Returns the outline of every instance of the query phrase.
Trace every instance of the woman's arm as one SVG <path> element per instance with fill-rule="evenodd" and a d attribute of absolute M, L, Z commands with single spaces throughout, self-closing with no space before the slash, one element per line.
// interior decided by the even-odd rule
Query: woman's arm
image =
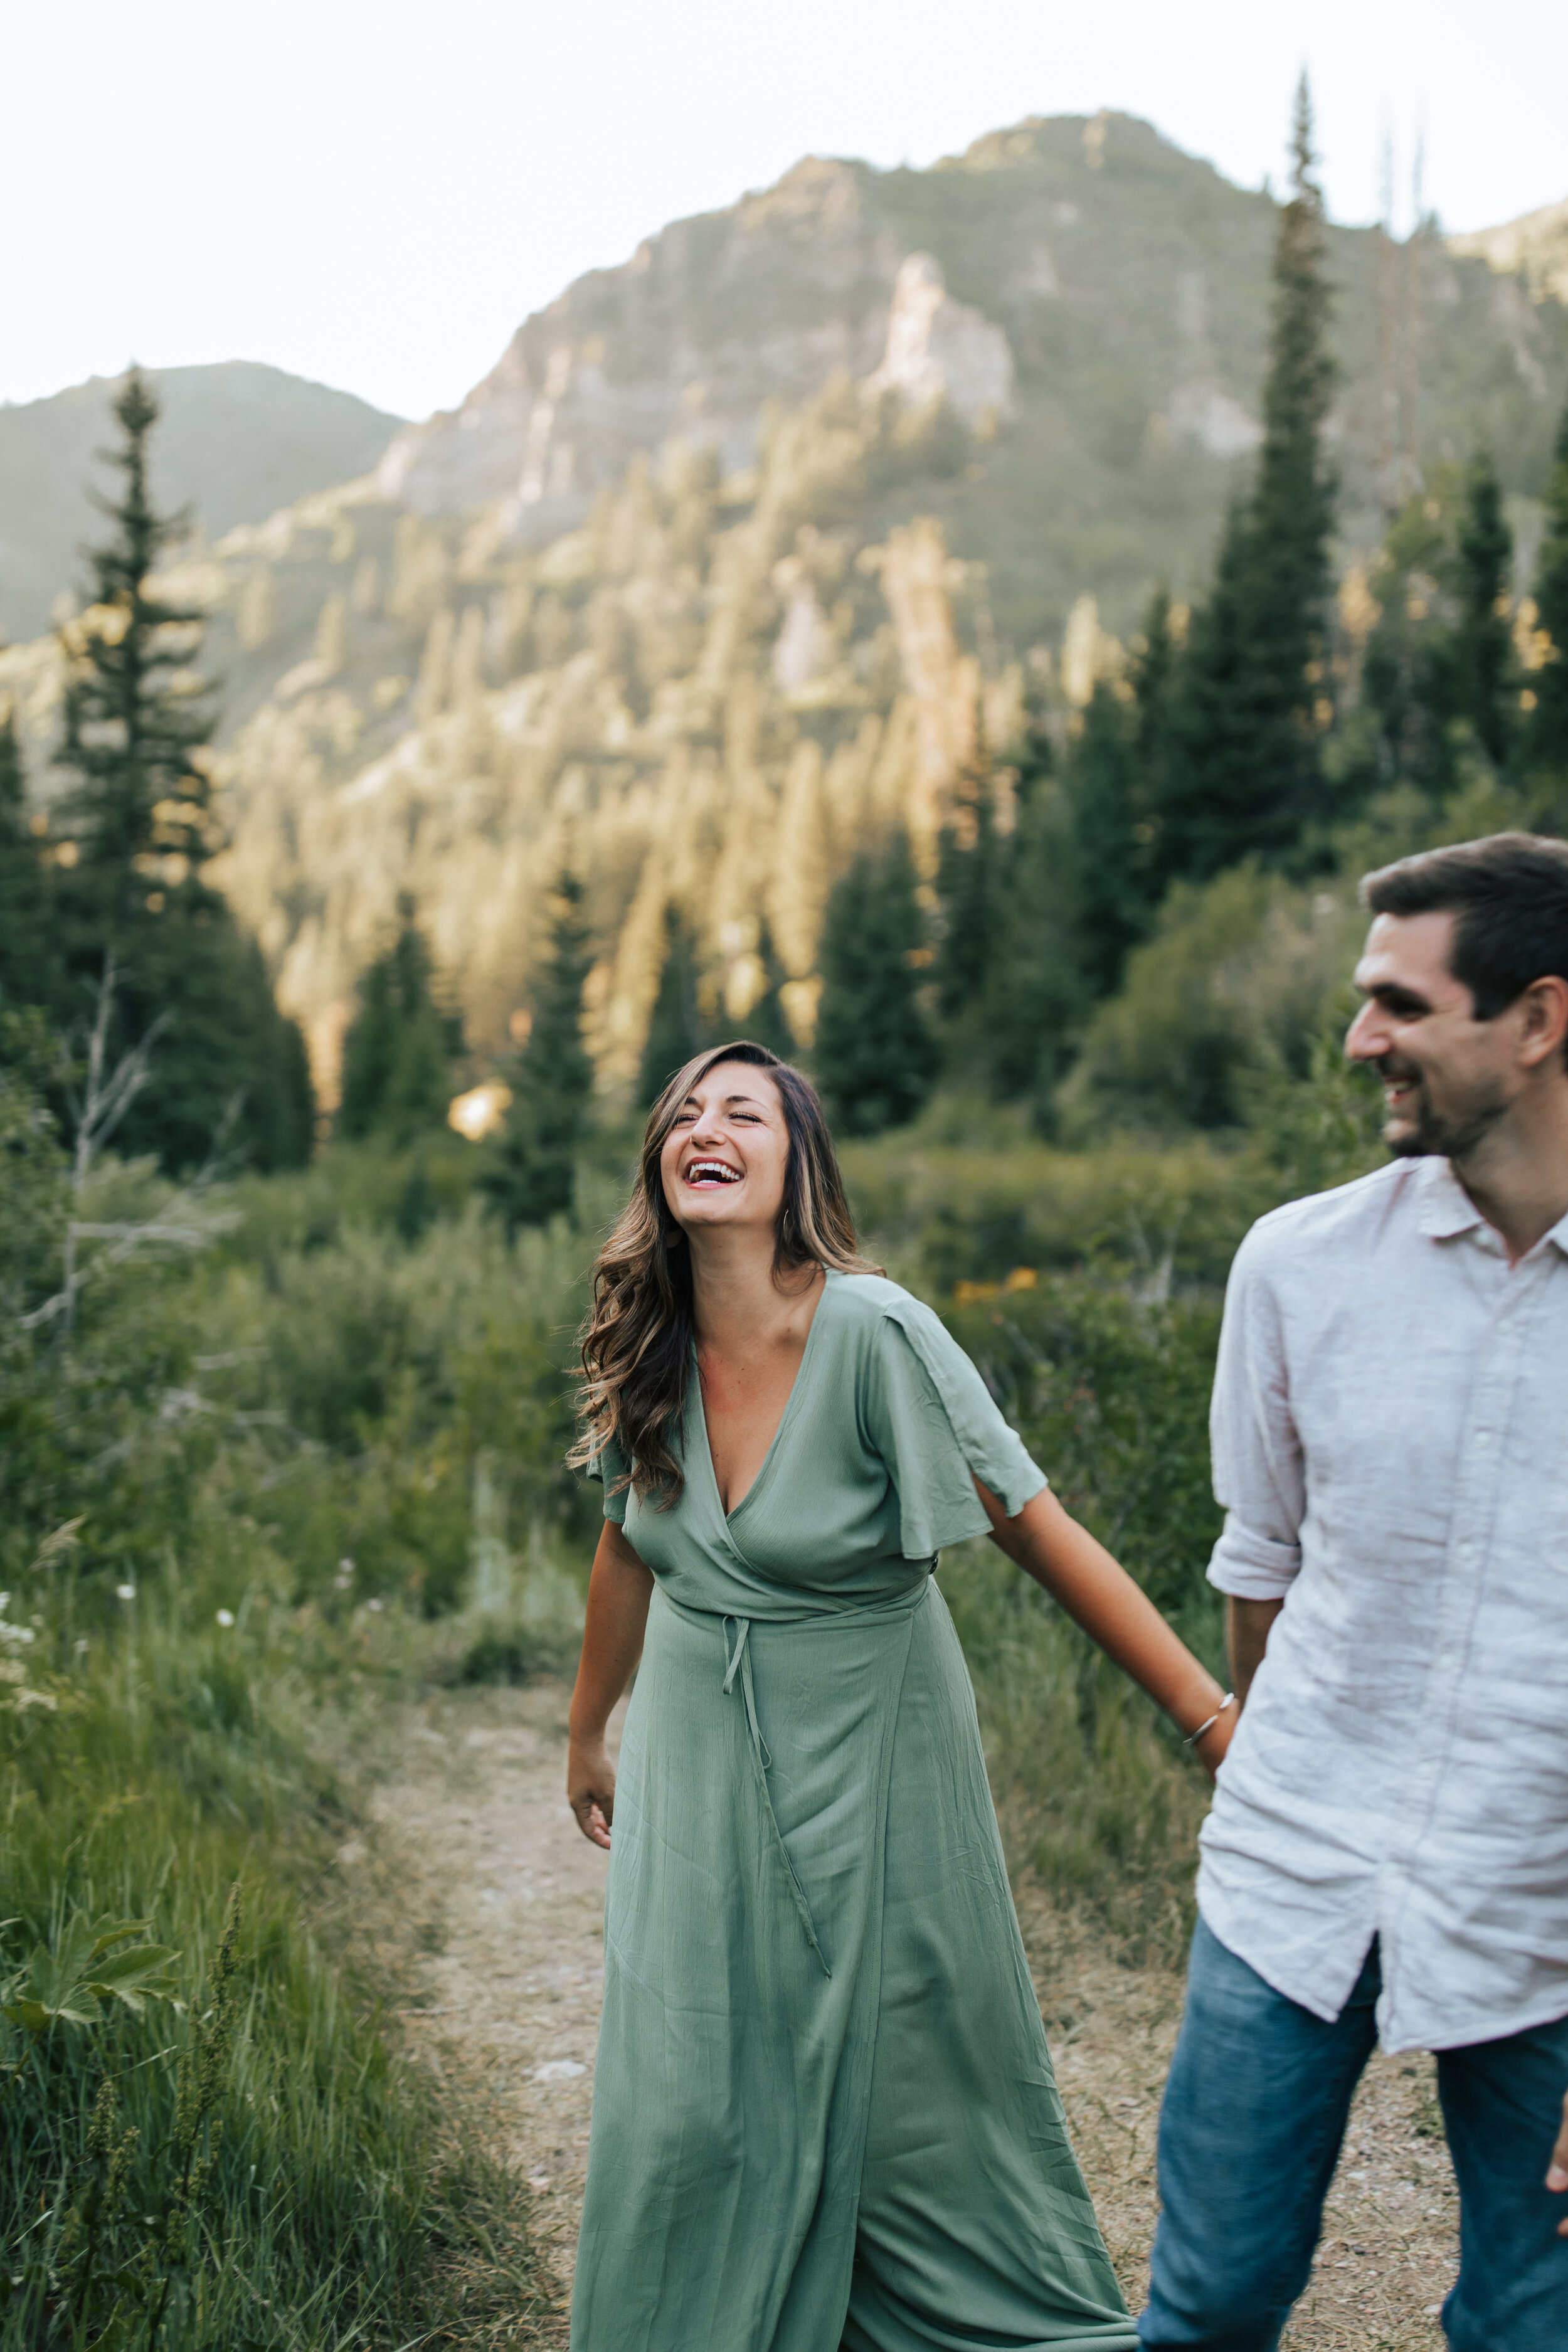
<path fill-rule="evenodd" d="M 590 1579 L 584 1642 L 569 1717 L 568 1800 L 584 1836 L 605 1849 L 610 1846 L 616 1777 L 605 1737 L 610 1714 L 629 1683 L 641 1653 L 653 1579 L 615 1521 L 606 1521 L 596 1550 Z"/>
<path fill-rule="evenodd" d="M 1229 1744 L 1237 1712 L 1234 1706 L 1219 1713 L 1225 1693 L 1173 1632 L 1135 1582 L 1098 1541 L 1068 1515 L 1047 1487 L 1033 1497 L 1015 1518 L 1007 1518 L 995 1496 L 976 1478 L 975 1486 L 992 1523 L 992 1538 L 1002 1550 L 1048 1591 L 1100 1647 L 1167 1713 L 1185 1738 L 1217 1713 L 1217 1718 L 1194 1749 L 1212 1777 Z"/>

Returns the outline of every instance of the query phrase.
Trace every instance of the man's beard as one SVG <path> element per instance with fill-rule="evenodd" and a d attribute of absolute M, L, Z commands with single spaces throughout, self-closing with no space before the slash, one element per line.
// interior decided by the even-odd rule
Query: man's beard
<path fill-rule="evenodd" d="M 1396 1157 L 1441 1156 L 1462 1162 L 1470 1157 L 1506 1113 L 1507 1097 L 1500 1085 L 1447 1117 L 1432 1108 L 1424 1078 L 1410 1069 L 1378 1066 L 1379 1078 L 1415 1083 L 1415 1101 L 1405 1114 L 1411 1123 L 1392 1138 L 1384 1129 L 1384 1139 L 1386 1148 Z"/>

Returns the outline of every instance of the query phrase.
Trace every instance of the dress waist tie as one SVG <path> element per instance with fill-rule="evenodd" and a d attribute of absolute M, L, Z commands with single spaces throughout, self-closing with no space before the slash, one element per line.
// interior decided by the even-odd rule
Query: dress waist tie
<path fill-rule="evenodd" d="M 772 1759 L 762 1734 L 757 1712 L 752 1662 L 748 1645 L 751 1620 L 726 1616 L 721 1621 L 727 1665 L 722 1685 L 725 1696 L 731 1696 L 738 1674 L 761 1796 L 774 1843 L 808 1941 L 826 1977 L 832 1972 L 818 1938 L 806 1896 L 777 1822 L 766 1777 Z M 729 1631 L 732 1624 L 738 1629 L 732 1653 Z"/>

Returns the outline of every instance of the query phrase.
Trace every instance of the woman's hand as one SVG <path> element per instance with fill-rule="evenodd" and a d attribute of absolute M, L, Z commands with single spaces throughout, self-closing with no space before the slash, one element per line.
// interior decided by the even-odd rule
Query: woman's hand
<path fill-rule="evenodd" d="M 1234 1700 L 1220 1715 L 1217 1720 L 1194 1746 L 1194 1751 L 1213 1782 L 1227 1752 L 1239 1721 L 1240 1702 Z"/>
<path fill-rule="evenodd" d="M 603 1734 L 596 1738 L 572 1738 L 569 1747 L 567 1790 L 569 1803 L 584 1836 L 606 1851 L 610 1848 L 616 1773 Z"/>
<path fill-rule="evenodd" d="M 568 1800 L 584 1836 L 603 1848 L 610 1847 L 616 1777 L 605 1737 L 610 1715 L 630 1681 L 640 1655 L 654 1579 L 615 1521 L 605 1521 L 590 1576 L 583 1649 L 569 1716 Z"/>

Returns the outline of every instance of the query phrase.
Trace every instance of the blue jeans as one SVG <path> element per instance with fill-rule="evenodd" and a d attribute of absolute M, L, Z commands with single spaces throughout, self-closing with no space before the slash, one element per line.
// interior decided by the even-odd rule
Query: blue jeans
<path fill-rule="evenodd" d="M 1272 2352 L 1308 2276 L 1353 2091 L 1375 2043 L 1374 2006 L 1382 1985 L 1375 1941 L 1341 2018 L 1329 2024 L 1276 1991 L 1199 1922 L 1193 1943 L 1184 2022 L 1165 2092 L 1159 2132 L 1159 2180 L 1163 2209 L 1153 2250 L 1150 2301 L 1139 2322 L 1140 2342 L 1152 2352 L 1203 2347 L 1203 2352 Z M 1511 2037 L 1438 2053 L 1438 2087 L 1461 2203 L 1461 2271 L 1442 2320 L 1452 2352 L 1563 2352 L 1568 2344 L 1568 2242 L 1554 2233 L 1568 2207 L 1542 2186 L 1568 2084 L 1568 2018 Z"/>

